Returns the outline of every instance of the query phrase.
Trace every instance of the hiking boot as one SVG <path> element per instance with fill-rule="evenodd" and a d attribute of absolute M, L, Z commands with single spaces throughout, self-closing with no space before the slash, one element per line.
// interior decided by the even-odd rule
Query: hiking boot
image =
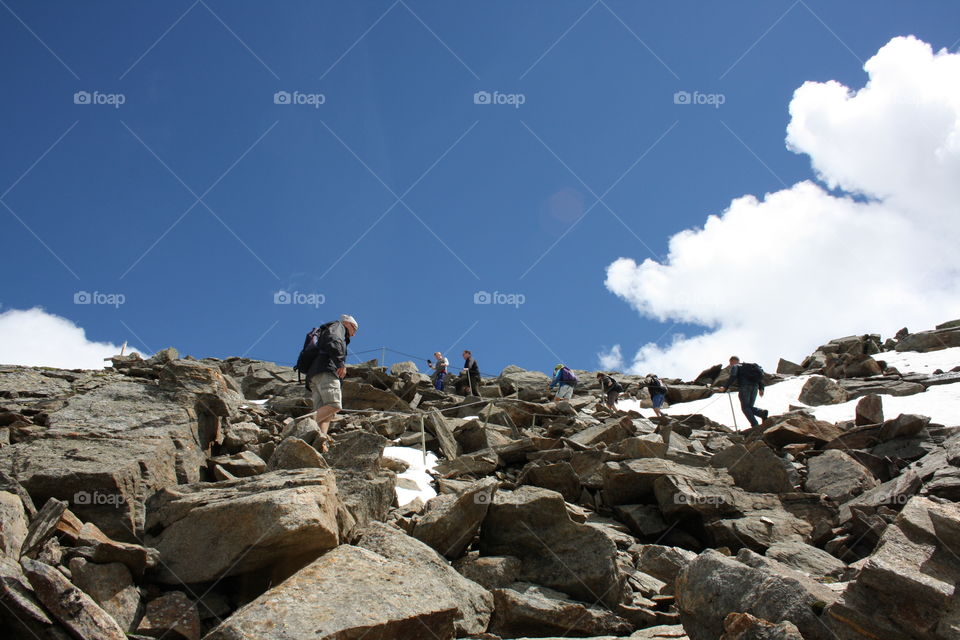
<path fill-rule="evenodd" d="M 765 420 L 768 418 L 769 414 L 769 410 L 761 410 L 761 417 L 764 421 Z"/>

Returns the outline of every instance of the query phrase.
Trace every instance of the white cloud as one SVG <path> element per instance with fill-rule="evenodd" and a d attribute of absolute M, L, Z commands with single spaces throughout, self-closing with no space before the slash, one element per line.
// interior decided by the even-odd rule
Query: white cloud
<path fill-rule="evenodd" d="M 894 38 L 864 65 L 870 81 L 856 93 L 835 82 L 805 84 L 794 93 L 786 145 L 794 152 L 808 154 L 820 181 L 845 193 L 835 195 L 809 180 L 758 199 L 750 195 L 734 200 L 720 216 L 711 215 L 702 228 L 684 230 L 669 239 L 669 257 L 662 263 L 619 258 L 607 268 L 606 287 L 644 315 L 665 322 L 695 323 L 709 329 L 699 336 L 676 336 L 669 346 L 644 345 L 635 356 L 630 370 L 690 378 L 708 365 L 723 362 L 734 353 L 772 369 L 780 356 L 797 360 L 828 339 L 856 333 L 878 332 L 888 335 L 905 325 L 917 331 L 960 315 L 960 178 L 960 55 L 934 51 L 916 38 Z"/>
<path fill-rule="evenodd" d="M 0 314 L 0 363 L 30 366 L 46 366 L 73 369 L 99 369 L 105 366 L 104 358 L 119 354 L 120 346 L 107 343 L 88 341 L 84 329 L 65 318 L 50 314 L 37 306 L 28 310 L 9 310 Z"/>
<path fill-rule="evenodd" d="M 624 366 L 624 362 L 620 345 L 615 345 L 608 351 L 598 353 L 598 360 L 599 358 L 601 368 L 605 370 L 619 370 Z"/>

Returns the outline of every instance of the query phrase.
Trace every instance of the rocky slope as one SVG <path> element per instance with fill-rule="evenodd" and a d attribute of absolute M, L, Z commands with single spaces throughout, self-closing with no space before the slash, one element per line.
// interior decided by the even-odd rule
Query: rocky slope
<path fill-rule="evenodd" d="M 291 369 L 241 358 L 193 360 L 168 349 L 150 359 L 117 357 L 106 371 L 80 371 L 0 366 L 0 624 L 4 638 L 338 639 L 567 637 L 709 639 L 943 639 L 960 637 L 960 506 L 960 425 L 935 423 L 924 415 L 884 415 L 884 400 L 960 381 L 956 372 L 902 373 L 884 363 L 884 352 L 923 352 L 960 346 L 960 322 L 924 333 L 841 338 L 827 343 L 800 364 L 782 361 L 768 385 L 807 375 L 795 408 L 739 433 L 696 413 L 684 413 L 684 404 L 713 396 L 728 374 L 719 364 L 689 382 L 669 380 L 669 417 L 648 419 L 638 412 L 611 412 L 598 405 L 599 390 L 587 371 L 572 401 L 550 403 L 544 374 L 509 366 L 498 378 L 484 380 L 479 399 L 437 392 L 411 362 L 394 365 L 389 372 L 374 362 L 349 367 L 343 390 L 347 411 L 333 427 L 334 445 L 323 455 L 313 446 L 318 430 L 303 390 Z M 419 447 L 422 441 L 442 459 L 434 470 L 437 498 L 398 506 L 396 488 L 410 488 L 403 462 L 383 454 L 388 443 Z M 818 421 L 809 407 L 858 399 L 855 421 Z M 643 406 L 650 400 L 632 376 L 618 376 Z"/>

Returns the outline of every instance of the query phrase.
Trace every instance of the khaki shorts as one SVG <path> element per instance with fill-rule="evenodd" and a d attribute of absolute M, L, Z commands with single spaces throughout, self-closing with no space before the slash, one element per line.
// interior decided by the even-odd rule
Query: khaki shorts
<path fill-rule="evenodd" d="M 342 406 L 341 381 L 334 373 L 326 372 L 313 375 L 310 380 L 313 405 L 315 410 L 323 406 L 331 406 L 341 410 Z"/>

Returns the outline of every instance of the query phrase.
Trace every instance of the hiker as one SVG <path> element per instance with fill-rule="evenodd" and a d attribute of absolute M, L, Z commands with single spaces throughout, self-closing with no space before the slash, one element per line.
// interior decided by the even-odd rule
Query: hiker
<path fill-rule="evenodd" d="M 612 410 L 617 410 L 616 403 L 619 395 L 623 390 L 623 386 L 610 375 L 598 372 L 596 376 L 601 385 L 602 390 L 606 395 L 605 405 Z"/>
<path fill-rule="evenodd" d="M 563 364 L 557 364 L 554 370 L 554 378 L 547 388 L 550 389 L 557 387 L 557 391 L 554 398 L 555 403 L 565 399 L 571 399 L 573 394 L 574 389 L 578 381 L 576 375 L 567 367 Z"/>
<path fill-rule="evenodd" d="M 313 405 L 316 410 L 316 421 L 320 428 L 319 445 L 321 452 L 327 452 L 330 440 L 328 433 L 331 422 L 342 407 L 341 379 L 346 375 L 346 366 L 347 347 L 358 329 L 358 323 L 352 316 L 344 314 L 339 320 L 325 324 L 311 332 L 307 339 L 315 338 L 312 347 L 312 360 L 306 372 L 307 388 L 311 392 Z M 300 353 L 303 360 L 309 345 L 305 344 L 304 351 Z M 297 369 L 302 367 L 299 359 Z"/>
<path fill-rule="evenodd" d="M 481 376 L 479 367 L 470 350 L 464 350 L 462 354 L 464 359 L 464 363 L 460 379 L 457 385 L 459 389 L 469 390 L 473 396 L 480 397 L 479 385 Z"/>
<path fill-rule="evenodd" d="M 444 380 L 447 372 L 448 364 L 448 360 L 439 352 L 435 352 L 433 357 L 437 359 L 435 364 L 430 360 L 427 361 L 428 367 L 435 370 L 431 377 L 433 378 L 435 390 L 444 391 Z"/>
<path fill-rule="evenodd" d="M 666 396 L 667 390 L 666 385 L 654 374 L 651 373 L 646 375 L 640 386 L 647 387 L 651 398 L 653 410 L 657 417 L 662 417 L 663 414 L 661 409 Z"/>
<path fill-rule="evenodd" d="M 754 406 L 758 396 L 763 397 L 764 393 L 764 372 L 759 365 L 752 363 L 741 363 L 737 356 L 732 356 L 729 361 L 731 367 L 729 379 L 724 387 L 720 387 L 725 394 L 734 383 L 739 387 L 739 397 L 742 411 L 752 427 L 758 427 L 757 416 L 765 420 L 769 416 L 769 411 L 759 409 Z"/>

